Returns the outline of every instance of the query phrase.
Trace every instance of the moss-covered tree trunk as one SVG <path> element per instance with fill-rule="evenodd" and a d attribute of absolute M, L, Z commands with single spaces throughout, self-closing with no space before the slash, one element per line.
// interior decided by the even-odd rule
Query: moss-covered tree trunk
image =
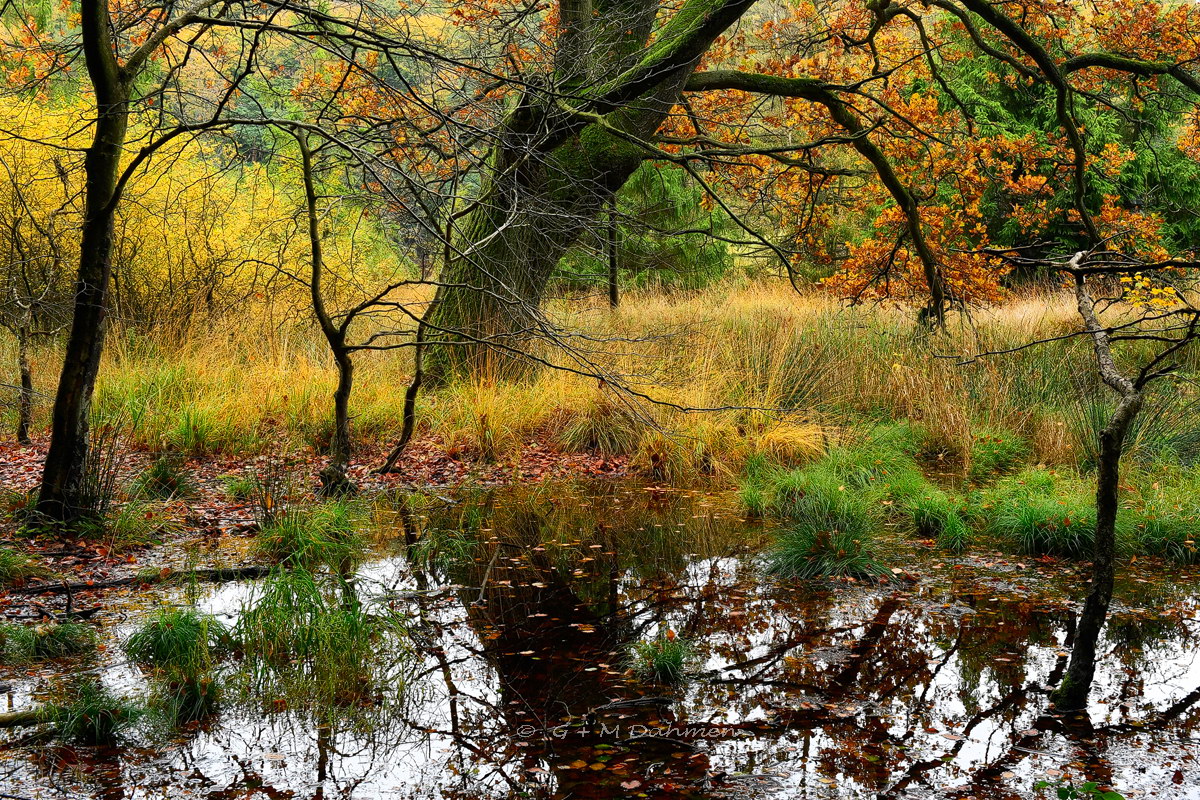
<path fill-rule="evenodd" d="M 539 163 L 529 161 L 508 172 L 503 164 L 511 156 L 519 158 L 523 154 L 497 153 L 493 180 L 463 219 L 451 260 L 444 266 L 439 289 L 439 303 L 427 317 L 426 375 L 436 381 L 456 371 L 504 371 L 540 338 L 552 335 L 551 328 L 543 323 L 539 310 L 557 263 L 588 227 L 595 225 L 603 208 L 644 159 L 644 151 L 595 124 L 558 146 Z"/>
<path fill-rule="evenodd" d="M 449 256 L 441 272 L 438 299 L 425 316 L 428 338 L 423 358 L 427 379 L 438 381 L 457 371 L 485 369 L 489 361 L 506 367 L 540 337 L 554 335 L 540 317 L 540 306 L 557 263 L 587 228 L 597 225 L 601 212 L 651 151 L 641 144 L 656 132 L 679 99 L 687 79 L 708 47 L 752 5 L 754 0 L 688 0 L 650 37 L 660 5 L 652 0 L 564 0 L 560 5 L 561 27 L 551 87 L 528 86 L 499 127 L 480 192 L 469 207 L 458 209 L 459 221 L 450 231 Z"/>

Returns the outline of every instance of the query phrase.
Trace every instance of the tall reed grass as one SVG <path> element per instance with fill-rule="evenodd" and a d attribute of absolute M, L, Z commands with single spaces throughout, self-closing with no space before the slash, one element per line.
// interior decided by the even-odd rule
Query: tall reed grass
<path fill-rule="evenodd" d="M 737 475 L 750 457 L 765 452 L 796 467 L 820 455 L 843 428 L 903 418 L 921 423 L 932 449 L 948 464 L 968 470 L 980 436 L 1019 441 L 1032 463 L 1087 466 L 1096 419 L 1109 400 L 1094 376 L 1088 342 L 1072 339 L 981 358 L 1076 329 L 1075 311 L 1067 298 L 1052 294 L 1025 297 L 951 322 L 948 331 L 934 335 L 918 328 L 909 310 L 877 306 L 849 307 L 823 295 L 799 295 L 783 285 L 713 286 L 691 294 L 629 293 L 615 312 L 591 299 L 554 301 L 549 312 L 566 326 L 613 340 L 595 357 L 629 385 L 671 405 L 636 403 L 595 379 L 545 370 L 514 382 L 483 375 L 424 393 L 419 403 L 420 434 L 435 435 L 452 454 L 496 462 L 511 460 L 534 438 L 563 450 L 588 450 L 630 458 L 635 467 L 664 480 L 686 482 L 707 475 Z M 136 443 L 159 452 L 246 455 L 289 446 L 323 448 L 329 445 L 334 374 L 320 336 L 304 323 L 282 323 L 248 308 L 242 316 L 216 320 L 183 340 L 122 332 L 111 337 L 93 411 L 99 420 L 124 419 Z M 403 350 L 358 354 L 351 426 L 358 441 L 381 443 L 398 434 L 403 392 L 411 371 L 411 354 Z M 1134 438 L 1134 452 L 1191 460 L 1200 454 L 1200 426 L 1186 390 L 1165 383 Z M 44 431 L 59 356 L 50 348 L 35 354 L 39 424 Z M 1 368 L 13 370 L 12 342 L 0 342 Z M 5 403 L 0 424 L 15 428 L 14 411 Z"/>

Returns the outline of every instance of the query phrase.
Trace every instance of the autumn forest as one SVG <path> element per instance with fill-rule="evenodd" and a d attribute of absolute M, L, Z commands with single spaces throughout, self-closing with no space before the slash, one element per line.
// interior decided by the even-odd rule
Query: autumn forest
<path fill-rule="evenodd" d="M 1200 799 L 1200 188 L 1200 4 L 1182 0 L 8 0 L 0 4 L 0 800 L 672 798 Z"/>

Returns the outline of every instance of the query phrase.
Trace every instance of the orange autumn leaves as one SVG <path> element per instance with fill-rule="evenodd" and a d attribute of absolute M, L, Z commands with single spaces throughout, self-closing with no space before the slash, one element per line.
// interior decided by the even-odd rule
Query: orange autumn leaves
<path fill-rule="evenodd" d="M 961 21 L 918 2 L 892 2 L 905 12 L 881 24 L 880 4 L 852 1 L 828 5 L 797 3 L 789 14 L 764 20 L 756 32 L 741 31 L 716 46 L 703 66 L 816 79 L 853 88 L 840 94 L 917 202 L 922 230 L 950 298 L 969 304 L 1001 299 L 1007 263 L 986 251 L 1007 242 L 1059 242 L 1063 231 L 1080 229 L 1072 191 L 1074 155 L 1065 133 L 1053 119 L 1006 128 L 984 114 L 979 120 L 969 116 L 933 71 L 934 61 L 949 74 L 959 61 L 982 58 Z M 928 302 L 925 266 L 917 257 L 905 214 L 872 169 L 844 142 L 838 147 L 800 151 L 790 166 L 763 155 L 741 157 L 721 166 L 713 180 L 753 212 L 770 214 L 787 233 L 796 267 L 829 274 L 822 285 L 841 296 Z M 1077 53 L 1106 52 L 1176 63 L 1200 56 L 1200 6 L 1127 0 L 1091 5 L 1065 0 L 1016 0 L 1002 6 L 1061 65 Z M 687 121 L 700 116 L 710 133 L 731 144 L 781 147 L 846 135 L 821 107 L 804 100 L 765 100 L 760 96 L 726 93 L 721 96 L 692 96 L 688 113 L 678 116 L 671 135 L 691 134 Z M 1079 134 L 1087 145 L 1087 205 L 1096 230 L 1113 247 L 1150 262 L 1170 259 L 1161 218 L 1118 196 L 1123 171 L 1136 159 L 1135 145 L 1108 141 L 1079 122 Z M 1070 82 L 1081 92 L 1072 102 L 1136 110 L 1167 78 L 1092 67 L 1070 72 Z M 1182 153 L 1200 160 L 1200 111 L 1181 120 L 1177 145 Z M 1034 79 L 996 61 L 990 79 L 1011 89 L 1030 86 Z M 1033 58 L 993 34 L 991 43 L 1012 61 L 1037 74 Z M 861 46 L 876 25 L 874 47 Z"/>

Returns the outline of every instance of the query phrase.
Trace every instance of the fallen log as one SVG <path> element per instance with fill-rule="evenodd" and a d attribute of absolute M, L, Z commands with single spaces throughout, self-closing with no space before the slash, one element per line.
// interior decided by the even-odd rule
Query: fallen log
<path fill-rule="evenodd" d="M 212 568 L 178 571 L 166 568 L 157 572 L 144 570 L 134 575 L 101 581 L 63 582 L 52 583 L 48 582 L 9 588 L 7 593 L 27 595 L 48 594 L 72 594 L 76 592 L 88 592 L 128 586 L 151 585 L 190 580 L 215 583 L 264 578 L 271 572 L 272 567 L 263 565 L 251 565 L 242 567 Z"/>
<path fill-rule="evenodd" d="M 0 729 L 32 726 L 42 724 L 50 721 L 50 714 L 44 709 L 39 708 L 30 710 L 0 713 Z"/>

